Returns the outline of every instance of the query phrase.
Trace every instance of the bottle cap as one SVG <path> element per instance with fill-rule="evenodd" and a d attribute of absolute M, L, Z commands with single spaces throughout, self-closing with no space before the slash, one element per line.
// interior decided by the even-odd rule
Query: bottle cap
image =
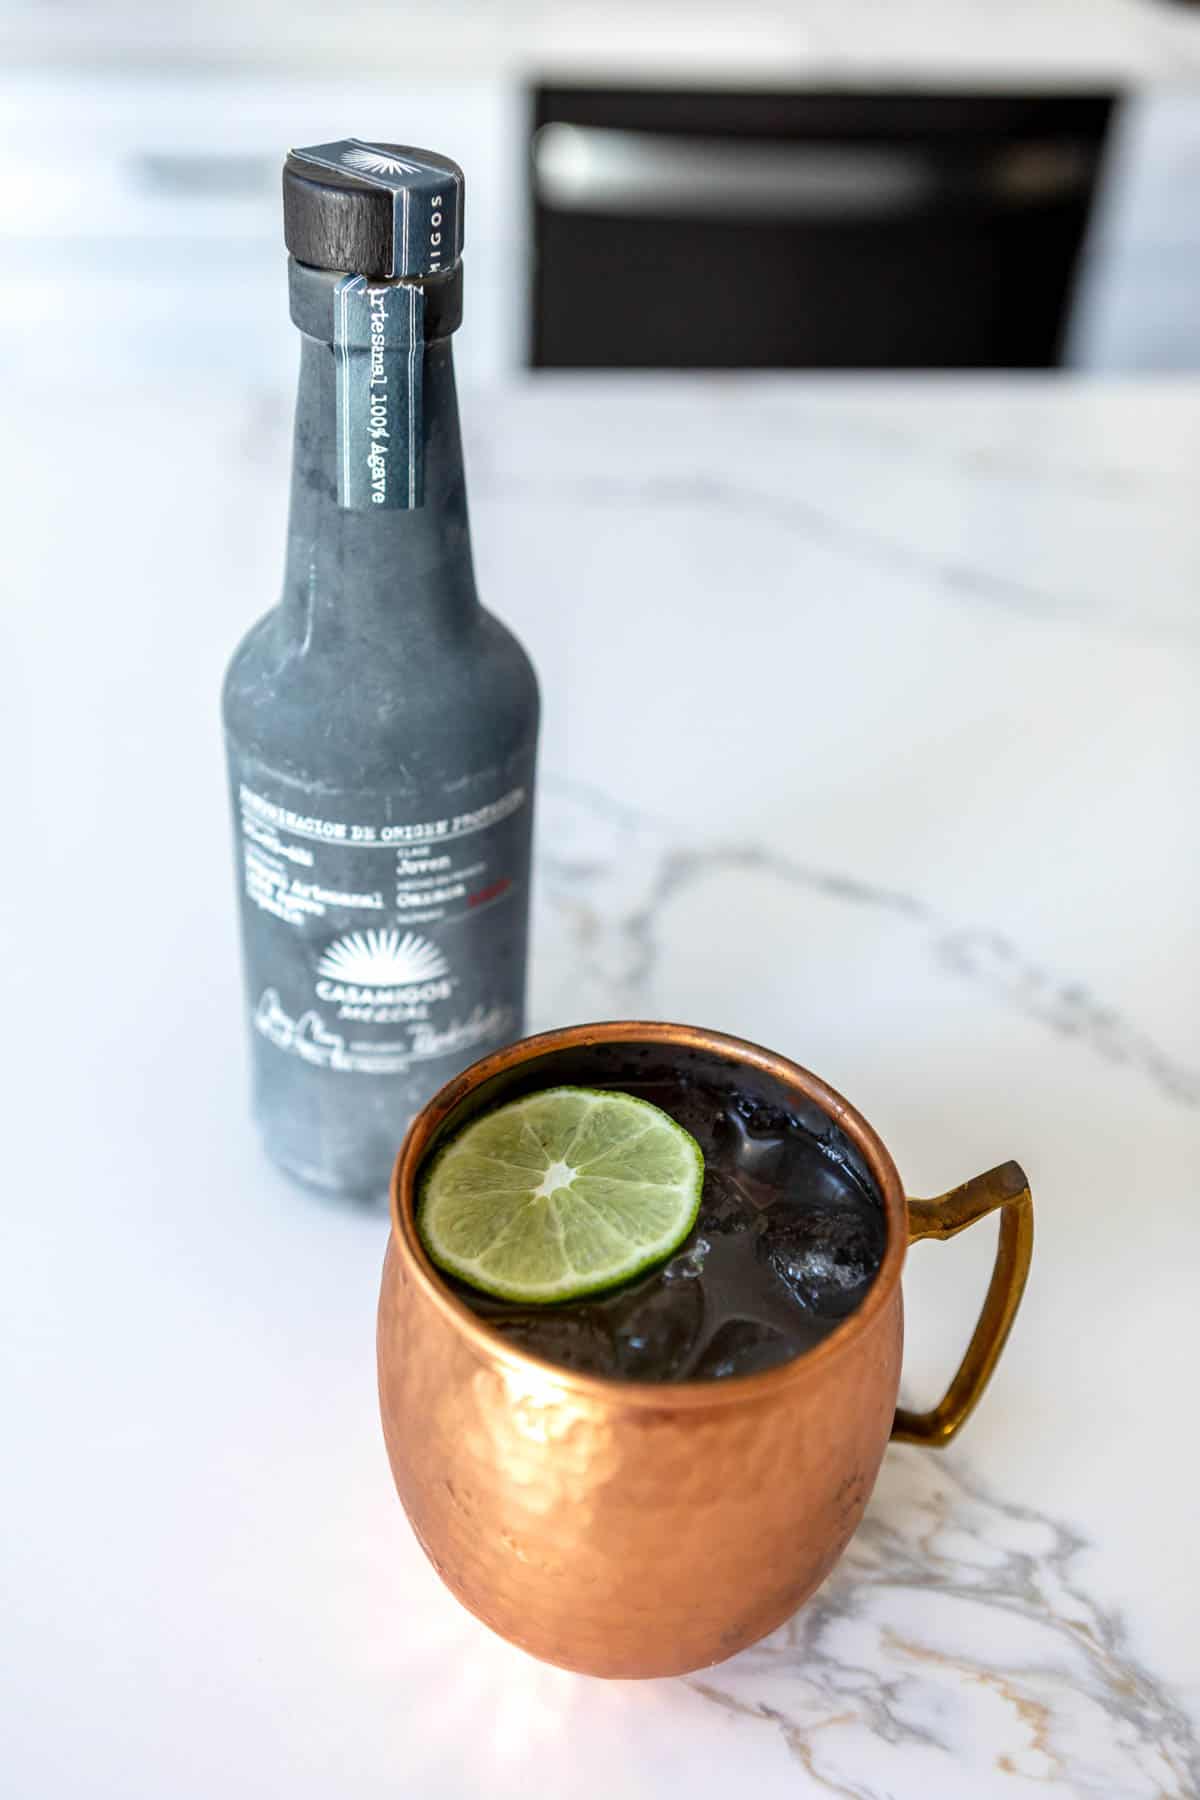
<path fill-rule="evenodd" d="M 421 279 L 450 272 L 460 261 L 463 243 L 464 181 L 462 169 L 450 159 L 424 149 L 352 138 L 289 151 L 283 173 L 284 225 L 286 247 L 295 259 L 310 266 L 377 278 Z"/>

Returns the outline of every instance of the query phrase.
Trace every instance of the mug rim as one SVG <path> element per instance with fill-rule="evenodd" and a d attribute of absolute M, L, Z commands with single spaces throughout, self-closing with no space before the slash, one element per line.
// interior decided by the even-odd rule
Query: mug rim
<path fill-rule="evenodd" d="M 583 1024 L 527 1036 L 480 1059 L 442 1086 L 414 1116 L 395 1160 L 390 1185 L 390 1237 L 407 1270 L 449 1324 L 465 1339 L 485 1364 L 551 1377 L 575 1395 L 643 1407 L 689 1407 L 756 1401 L 804 1381 L 806 1372 L 842 1356 L 864 1337 L 891 1303 L 900 1278 L 908 1243 L 907 1202 L 896 1166 L 880 1136 L 857 1109 L 819 1076 L 794 1061 L 753 1042 L 711 1029 L 662 1021 L 616 1020 Z M 817 1345 L 770 1369 L 721 1379 L 698 1378 L 682 1381 L 641 1381 L 577 1371 L 514 1345 L 450 1291 L 422 1245 L 415 1223 L 417 1175 L 437 1130 L 470 1093 L 498 1074 L 554 1052 L 598 1044 L 622 1042 L 682 1047 L 732 1056 L 802 1092 L 843 1129 L 863 1155 L 883 1197 L 887 1230 L 887 1248 L 865 1300 Z"/>

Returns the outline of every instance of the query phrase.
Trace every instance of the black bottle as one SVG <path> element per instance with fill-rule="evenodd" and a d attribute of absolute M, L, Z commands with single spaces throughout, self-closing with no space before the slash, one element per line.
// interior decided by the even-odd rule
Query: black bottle
<path fill-rule="evenodd" d="M 538 688 L 528 657 L 511 633 L 479 604 L 472 565 L 451 344 L 462 310 L 462 171 L 428 151 L 349 140 L 289 154 L 283 176 L 292 319 L 303 335 L 284 596 L 239 645 L 224 681 L 223 712 L 232 792 L 256 1116 L 271 1156 L 303 1181 L 368 1199 L 384 1193 L 394 1155 L 413 1112 L 458 1069 L 523 1032 Z"/>

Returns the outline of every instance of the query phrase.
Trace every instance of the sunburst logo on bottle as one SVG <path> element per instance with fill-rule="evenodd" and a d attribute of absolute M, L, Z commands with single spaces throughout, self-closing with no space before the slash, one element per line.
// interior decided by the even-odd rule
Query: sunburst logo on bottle
<path fill-rule="evenodd" d="M 319 999 L 340 1005 L 339 1017 L 381 1021 L 381 1008 L 391 1020 L 422 1018 L 429 1003 L 450 997 L 455 984 L 445 955 L 434 943 L 417 932 L 392 929 L 355 930 L 344 934 L 328 946 L 318 962 L 315 988 Z"/>
<path fill-rule="evenodd" d="M 344 164 L 367 173 L 386 176 L 419 175 L 422 171 L 422 166 L 388 154 L 363 147 L 348 150 L 343 153 Z"/>
<path fill-rule="evenodd" d="M 369 929 L 344 934 L 324 952 L 318 965 L 319 974 L 350 980 L 360 985 L 376 987 L 401 986 L 447 974 L 448 965 L 442 952 L 428 939 L 412 931 L 402 934 L 396 929 Z"/>

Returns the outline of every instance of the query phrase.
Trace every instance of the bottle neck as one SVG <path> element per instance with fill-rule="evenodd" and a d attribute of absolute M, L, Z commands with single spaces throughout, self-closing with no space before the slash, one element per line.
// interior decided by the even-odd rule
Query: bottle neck
<path fill-rule="evenodd" d="M 458 635 L 471 624 L 478 607 L 471 552 L 451 337 L 444 336 L 424 346 L 423 386 L 424 504 L 415 510 L 369 509 L 351 512 L 337 502 L 337 408 L 335 355 L 332 343 L 303 336 L 295 430 L 283 612 L 308 647 L 331 632 L 343 637 L 347 629 L 408 648 L 415 639 Z"/>

